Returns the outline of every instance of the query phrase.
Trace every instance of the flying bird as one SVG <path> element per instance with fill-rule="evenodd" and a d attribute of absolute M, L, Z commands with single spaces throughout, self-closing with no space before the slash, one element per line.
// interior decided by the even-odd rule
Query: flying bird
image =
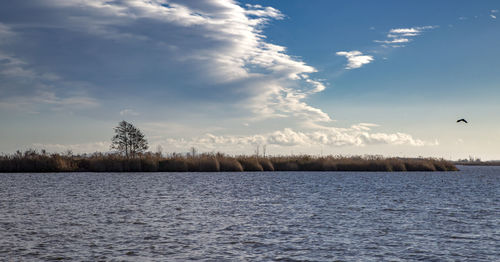
<path fill-rule="evenodd" d="M 461 122 L 468 123 L 465 119 L 461 118 L 463 119 L 460 119 L 456 121 L 457 123 Z"/>

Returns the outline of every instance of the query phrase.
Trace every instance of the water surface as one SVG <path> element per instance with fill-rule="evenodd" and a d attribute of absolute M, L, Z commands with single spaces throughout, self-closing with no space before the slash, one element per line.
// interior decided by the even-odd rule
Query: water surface
<path fill-rule="evenodd" d="M 47 174 L 0 174 L 0 259 L 34 261 L 44 260 L 163 261 L 203 260 L 214 261 L 335 261 L 413 260 L 430 261 L 498 261 L 500 257 L 500 167 L 462 167 L 460 172 L 371 173 L 355 172 L 277 172 L 255 173 L 69 173 Z"/>

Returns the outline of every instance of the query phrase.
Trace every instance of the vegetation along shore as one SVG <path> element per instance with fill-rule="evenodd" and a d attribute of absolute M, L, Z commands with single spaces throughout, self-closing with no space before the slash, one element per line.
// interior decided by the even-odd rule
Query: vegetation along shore
<path fill-rule="evenodd" d="M 231 156 L 220 153 L 189 154 L 170 154 L 164 157 L 162 154 L 149 152 L 131 157 L 118 154 L 108 154 L 98 153 L 78 155 L 69 154 L 48 153 L 44 151 L 38 152 L 34 150 L 30 150 L 23 152 L 18 152 L 14 154 L 0 156 L 0 172 L 231 172 L 254 171 L 382 171 L 386 172 L 397 171 L 454 171 L 458 170 L 452 162 L 443 159 L 425 158 L 386 158 L 379 156 L 356 156 L 352 157 L 336 156 L 311 156 L 307 155 L 287 156 Z"/>

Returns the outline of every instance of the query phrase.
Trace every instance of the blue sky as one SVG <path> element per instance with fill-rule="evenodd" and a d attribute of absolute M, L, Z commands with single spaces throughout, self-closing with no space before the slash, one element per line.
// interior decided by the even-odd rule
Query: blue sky
<path fill-rule="evenodd" d="M 265 146 L 270 154 L 381 154 L 389 156 L 433 156 L 457 159 L 472 156 L 488 159 L 500 159 L 500 125 L 498 121 L 500 89 L 500 33 L 498 1 L 302 1 L 288 0 L 256 1 L 194 0 L 184 1 L 29 0 L 3 2 L 0 9 L 0 152 L 10 153 L 18 149 L 43 148 L 53 151 L 91 152 L 108 150 L 113 127 L 122 119 L 132 122 L 144 131 L 154 151 L 159 144 L 167 152 L 184 152 L 193 146 L 205 152 L 220 151 L 234 154 L 251 153 L 259 146 Z M 466 125 L 454 123 L 462 116 L 471 122 Z"/>

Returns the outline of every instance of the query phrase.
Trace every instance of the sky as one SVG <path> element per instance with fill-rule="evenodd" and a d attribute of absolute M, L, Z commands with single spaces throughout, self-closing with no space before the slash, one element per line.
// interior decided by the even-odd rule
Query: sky
<path fill-rule="evenodd" d="M 224 152 L 230 154 L 251 154 L 265 150 L 267 154 L 365 155 L 441 157 L 451 159 L 475 157 L 485 160 L 500 159 L 500 28 L 500 1 L 402 1 L 198 0 L 25 0 L 21 1 L 1 1 L 0 9 L 0 152 L 9 153 L 30 148 L 59 152 L 70 150 L 76 153 L 108 152 L 114 128 L 120 120 L 128 120 L 144 132 L 152 151 L 186 152 L 193 146 L 201 152 Z M 466 118 L 470 123 L 455 123 L 458 118 Z"/>

